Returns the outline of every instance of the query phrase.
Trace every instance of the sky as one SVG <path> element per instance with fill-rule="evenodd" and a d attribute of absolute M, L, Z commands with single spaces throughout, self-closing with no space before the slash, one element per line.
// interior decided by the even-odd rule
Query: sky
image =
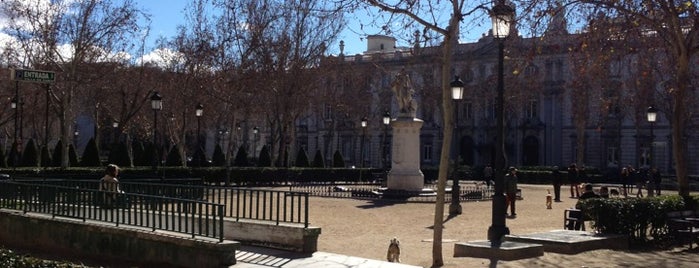
<path fill-rule="evenodd" d="M 184 24 L 184 10 L 187 4 L 190 0 L 139 0 L 136 5 L 151 14 L 151 35 L 149 38 L 150 49 L 154 49 L 154 45 L 156 41 L 160 36 L 171 37 L 176 35 L 178 25 Z M 352 55 L 366 51 L 366 42 L 358 35 L 349 30 L 341 33 L 339 40 L 345 40 L 345 54 Z M 331 48 L 331 52 L 335 53 L 339 53 L 339 48 Z M 351 26 L 357 27 L 356 23 L 350 22 Z"/>
<path fill-rule="evenodd" d="M 155 43 L 159 36 L 170 37 L 175 36 L 176 32 L 177 26 L 185 22 L 184 15 L 184 10 L 187 4 L 190 0 L 137 0 L 137 5 L 152 15 L 151 20 L 151 36 L 149 41 L 152 50 Z M 348 29 L 340 33 L 339 40 L 343 40 L 345 44 L 344 54 L 348 55 L 352 55 L 365 52 L 367 47 L 366 39 L 355 32 L 360 28 L 358 20 L 367 20 L 369 19 L 355 16 L 348 16 Z M 484 33 L 488 31 L 489 23 L 487 25 L 474 27 L 469 33 L 462 37 L 462 41 L 469 42 L 475 41 Z M 365 27 L 364 30 L 368 34 L 379 34 L 379 29 Z M 330 47 L 330 53 L 339 54 L 339 45 L 335 43 L 335 47 Z M 407 44 L 402 44 L 400 39 L 397 46 L 411 46 Z M 463 28 L 469 26 L 461 26 Z"/>
<path fill-rule="evenodd" d="M 144 57 L 145 61 L 153 60 L 157 61 L 161 56 L 157 53 L 152 53 L 156 48 L 156 42 L 160 37 L 171 38 L 176 35 L 178 25 L 182 25 L 186 22 L 185 19 L 184 9 L 191 0 L 134 0 L 137 7 L 143 10 L 151 15 L 151 31 L 147 40 L 146 53 Z M 345 55 L 352 55 L 365 52 L 367 47 L 365 35 L 370 34 L 381 34 L 378 28 L 366 26 L 360 27 L 361 23 L 367 24 L 367 22 L 374 19 L 365 15 L 360 15 L 350 14 L 347 18 L 348 25 L 346 30 L 340 33 L 336 43 L 329 46 L 329 53 L 334 54 L 340 54 L 339 41 L 343 40 L 345 44 L 344 51 Z M 475 27 L 471 27 L 465 23 L 462 26 L 462 42 L 472 42 L 476 40 L 484 33 L 488 31 L 489 23 Z M 5 44 L 13 40 L 10 37 L 0 33 L 0 42 Z M 409 47 L 412 45 L 406 43 L 397 37 L 397 47 Z M 0 17 L 0 26 L 4 25 L 4 18 Z M 401 25 L 394 25 L 391 29 L 399 29 Z M 357 34 L 363 30 L 363 35 Z M 471 29 L 470 32 L 463 29 Z M 121 0 L 114 0 L 117 2 Z"/>

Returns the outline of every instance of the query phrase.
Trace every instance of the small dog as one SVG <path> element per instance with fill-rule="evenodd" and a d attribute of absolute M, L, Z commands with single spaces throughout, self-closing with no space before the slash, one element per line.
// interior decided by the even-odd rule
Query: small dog
<path fill-rule="evenodd" d="M 387 253 L 387 258 L 388 262 L 395 262 L 399 263 L 400 261 L 400 249 L 399 240 L 395 237 L 390 240 L 390 242 Z"/>
<path fill-rule="evenodd" d="M 546 205 L 547 209 L 552 209 L 552 196 L 549 189 L 548 191 L 547 189 L 546 201 Z"/>

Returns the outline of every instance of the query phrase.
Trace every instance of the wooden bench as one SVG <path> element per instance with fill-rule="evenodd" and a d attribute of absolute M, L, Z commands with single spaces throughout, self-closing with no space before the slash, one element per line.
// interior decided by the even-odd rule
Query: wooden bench
<path fill-rule="evenodd" d="M 693 211 L 688 210 L 684 211 L 674 211 L 666 213 L 667 219 L 666 223 L 668 228 L 668 233 L 678 242 L 682 244 L 687 243 L 689 244 L 689 249 L 692 249 L 692 244 L 695 242 L 699 243 L 699 211 Z"/>

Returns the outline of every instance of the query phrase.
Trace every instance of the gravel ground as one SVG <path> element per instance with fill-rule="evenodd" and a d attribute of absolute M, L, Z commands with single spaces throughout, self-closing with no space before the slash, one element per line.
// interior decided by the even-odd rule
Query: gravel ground
<path fill-rule="evenodd" d="M 400 203 L 334 198 L 311 197 L 310 206 L 310 224 L 323 228 L 318 247 L 318 251 L 329 252 L 385 261 L 389 240 L 396 236 L 401 242 L 401 262 L 429 268 L 432 264 L 433 226 L 435 205 L 430 203 Z M 699 257 L 697 249 L 689 250 L 685 247 L 670 250 L 656 251 L 624 251 L 596 250 L 573 255 L 546 253 L 543 257 L 514 261 L 499 261 L 497 267 L 696 267 Z M 492 221 L 491 212 L 492 204 L 490 200 L 478 202 L 462 202 L 463 214 L 451 218 L 447 216 L 449 203 L 445 207 L 442 253 L 445 267 L 487 267 L 491 265 L 489 260 L 472 258 L 453 258 L 454 242 L 481 240 L 487 239 L 487 230 Z M 562 202 L 555 202 L 552 209 L 547 209 L 545 205 L 546 190 L 553 187 L 540 185 L 521 185 L 523 200 L 517 201 L 517 218 L 507 218 L 507 224 L 512 234 L 525 234 L 562 229 L 564 209 L 574 206 L 577 199 L 569 198 L 568 188 L 564 186 L 562 190 Z"/>

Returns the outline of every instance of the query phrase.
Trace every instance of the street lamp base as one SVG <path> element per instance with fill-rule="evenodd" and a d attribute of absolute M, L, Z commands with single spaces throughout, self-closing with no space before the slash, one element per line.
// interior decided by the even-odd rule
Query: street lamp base
<path fill-rule="evenodd" d="M 462 207 L 460 204 L 453 202 L 452 202 L 449 207 L 449 215 L 452 216 L 458 215 L 462 214 Z"/>
<path fill-rule="evenodd" d="M 488 240 L 492 242 L 502 241 L 505 235 L 511 234 L 510 233 L 509 229 L 506 225 L 506 200 L 505 196 L 501 194 L 499 195 L 493 195 L 492 220 L 492 224 L 488 230 Z"/>
<path fill-rule="evenodd" d="M 451 202 L 449 208 L 449 215 L 452 216 L 458 215 L 462 214 L 462 208 L 460 204 L 460 186 L 456 185 L 453 185 L 451 191 Z"/>

